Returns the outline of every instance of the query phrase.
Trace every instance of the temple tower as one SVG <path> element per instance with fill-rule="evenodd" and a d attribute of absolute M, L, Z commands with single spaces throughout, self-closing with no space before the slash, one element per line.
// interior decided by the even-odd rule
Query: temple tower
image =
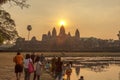
<path fill-rule="evenodd" d="M 54 27 L 52 31 L 52 37 L 56 37 L 57 35 L 57 33 L 55 27 Z"/>
<path fill-rule="evenodd" d="M 79 39 L 80 37 L 80 33 L 78 29 L 76 29 L 75 34 L 75 38 Z"/>
<path fill-rule="evenodd" d="M 62 25 L 60 29 L 59 37 L 60 36 L 65 36 L 66 35 L 64 26 Z"/>
<path fill-rule="evenodd" d="M 48 31 L 48 36 L 51 37 L 51 33 L 52 32 Z"/>

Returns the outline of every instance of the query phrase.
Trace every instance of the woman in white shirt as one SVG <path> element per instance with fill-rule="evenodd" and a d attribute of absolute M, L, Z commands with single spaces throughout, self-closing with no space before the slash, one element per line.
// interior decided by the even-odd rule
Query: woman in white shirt
<path fill-rule="evenodd" d="M 35 72 L 34 70 L 34 76 L 33 80 L 36 80 L 36 76 L 37 78 L 37 80 L 41 80 L 40 79 L 42 67 L 42 63 L 40 62 L 40 58 L 41 57 L 37 56 L 34 64 L 34 68 Z"/>
<path fill-rule="evenodd" d="M 25 76 L 24 80 L 30 80 L 30 73 L 28 69 L 28 66 L 31 61 L 32 64 L 32 59 L 30 58 L 30 54 L 26 54 L 26 57 L 24 61 L 24 66 Z"/>

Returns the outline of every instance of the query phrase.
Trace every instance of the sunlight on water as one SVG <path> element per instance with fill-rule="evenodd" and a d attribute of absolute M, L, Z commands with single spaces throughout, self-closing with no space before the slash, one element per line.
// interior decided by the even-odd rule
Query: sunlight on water
<path fill-rule="evenodd" d="M 79 76 L 84 76 L 84 79 L 87 80 L 120 80 L 119 78 L 120 76 L 119 72 L 120 74 L 120 66 L 115 65 L 111 65 L 103 71 L 99 72 L 92 71 L 90 68 L 80 68 L 80 72 L 79 75 L 76 75 L 75 68 L 71 69 L 73 70 L 71 77 L 71 80 L 77 80 L 81 77 Z"/>

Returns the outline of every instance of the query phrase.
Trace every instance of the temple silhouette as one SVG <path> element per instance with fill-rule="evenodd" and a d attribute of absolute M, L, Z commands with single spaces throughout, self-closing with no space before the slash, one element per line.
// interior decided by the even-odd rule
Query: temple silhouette
<path fill-rule="evenodd" d="M 42 36 L 42 40 L 40 41 L 36 39 L 37 38 L 33 36 L 31 39 L 32 40 L 25 40 L 25 38 L 23 38 L 19 37 L 16 41 L 15 45 L 9 48 L 8 51 L 59 51 L 64 52 L 64 51 L 68 52 L 77 51 L 120 51 L 120 40 L 113 40 L 111 39 L 105 40 L 93 37 L 88 37 L 86 38 L 80 37 L 80 33 L 78 29 L 76 29 L 74 36 L 71 36 L 71 34 L 69 31 L 67 34 L 63 25 L 60 28 L 60 30 L 58 34 L 57 33 L 55 26 L 52 31 L 53 32 L 48 31 L 48 34 L 43 34 Z M 117 33 L 118 39 L 120 36 L 120 31 L 118 35 Z"/>
<path fill-rule="evenodd" d="M 60 29 L 60 31 L 58 35 L 57 36 L 57 32 L 55 28 L 53 28 L 52 33 L 52 35 L 50 31 L 49 30 L 48 34 L 43 34 L 42 38 L 42 42 L 46 43 L 50 45 L 50 47 L 60 48 L 63 49 L 63 48 L 67 49 L 75 45 L 76 45 L 76 42 L 77 44 L 80 40 L 80 33 L 78 29 L 76 29 L 74 37 L 73 35 L 72 37 L 69 31 L 68 34 L 66 34 L 64 26 L 62 25 Z"/>
<path fill-rule="evenodd" d="M 63 25 L 60 27 L 60 31 L 58 35 L 57 34 L 56 28 L 54 27 L 51 34 L 50 30 L 49 32 L 48 30 L 48 34 L 43 34 L 42 36 L 42 40 L 40 41 L 36 40 L 36 37 L 32 37 L 32 39 L 30 40 L 25 40 L 25 38 L 18 38 L 16 41 L 16 45 L 12 47 L 15 49 L 21 50 L 24 51 L 70 51 L 76 48 L 76 50 L 79 46 L 78 45 L 80 44 L 78 44 L 80 40 L 80 33 L 78 29 L 76 29 L 74 37 L 73 35 L 72 37 L 69 31 L 68 34 L 67 34 Z"/>

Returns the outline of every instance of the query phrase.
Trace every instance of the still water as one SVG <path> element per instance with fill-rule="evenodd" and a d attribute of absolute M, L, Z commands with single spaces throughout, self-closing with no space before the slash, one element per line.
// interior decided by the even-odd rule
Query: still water
<path fill-rule="evenodd" d="M 77 80 L 81 77 L 79 76 L 84 76 L 84 80 L 120 80 L 120 55 L 119 57 L 120 53 L 111 53 L 113 52 L 109 53 L 110 52 L 106 53 L 90 53 L 92 52 L 85 53 L 81 53 L 77 52 L 79 53 L 54 53 L 55 56 L 55 54 L 59 55 L 63 55 L 62 60 L 63 61 L 67 63 L 67 62 L 72 61 L 73 63 L 71 78 L 71 80 Z M 67 55 L 67 56 L 70 55 L 69 57 L 65 57 Z M 76 57 L 73 57 L 74 55 Z M 71 55 L 72 57 L 70 57 Z M 80 57 L 81 56 L 83 57 Z"/>
<path fill-rule="evenodd" d="M 112 64 L 114 65 L 110 65 L 102 70 L 99 68 L 95 70 L 94 70 L 90 68 L 80 68 L 80 70 L 79 74 L 76 73 L 76 69 L 74 68 L 72 68 L 73 71 L 71 75 L 71 80 L 77 80 L 81 77 L 79 76 L 84 76 L 84 79 L 87 80 L 120 80 L 120 66 L 116 65 Z"/>
<path fill-rule="evenodd" d="M 64 61 L 73 61 L 73 65 L 72 69 L 71 80 L 77 80 L 81 77 L 79 76 L 84 76 L 84 79 L 87 80 L 120 80 L 120 57 L 66 57 L 62 58 L 63 60 Z"/>

